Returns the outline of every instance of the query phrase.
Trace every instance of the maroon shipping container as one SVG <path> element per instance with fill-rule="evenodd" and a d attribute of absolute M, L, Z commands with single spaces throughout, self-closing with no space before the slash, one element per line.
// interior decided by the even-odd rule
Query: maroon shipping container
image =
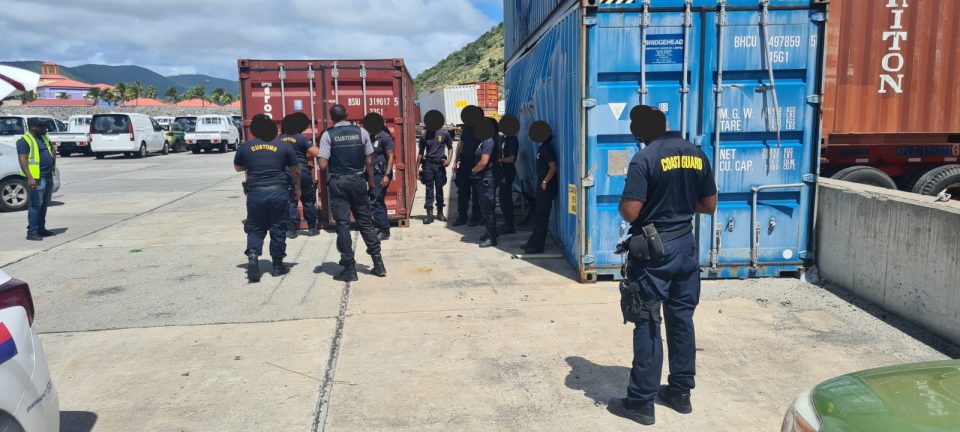
<path fill-rule="evenodd" d="M 244 130 L 248 130 L 251 118 L 258 114 L 267 114 L 279 126 L 283 116 L 296 112 L 304 112 L 312 121 L 312 127 L 303 133 L 317 144 L 324 130 L 333 126 L 328 109 L 338 102 L 347 108 L 349 121 L 361 126 L 363 117 L 372 111 L 382 115 L 396 143 L 394 179 L 388 190 L 386 203 L 389 219 L 407 227 L 417 186 L 415 97 L 413 81 L 402 59 L 374 60 L 258 60 L 242 59 L 238 62 Z M 314 175 L 319 184 L 317 195 L 321 223 L 326 227 L 332 226 L 332 217 L 329 211 L 326 178 L 314 169 Z"/>
<path fill-rule="evenodd" d="M 826 60 L 824 73 L 822 173 L 836 178 L 932 195 L 945 191 L 960 199 L 960 166 L 956 165 L 960 155 L 960 27 L 956 24 L 960 15 L 960 0 L 843 0 L 830 2 L 828 9 Z"/>
<path fill-rule="evenodd" d="M 498 104 L 500 99 L 499 94 L 499 84 L 496 82 L 474 82 L 463 84 L 466 85 L 477 85 L 477 94 L 478 106 L 488 113 L 492 110 L 492 112 L 496 113 L 498 109 Z"/>

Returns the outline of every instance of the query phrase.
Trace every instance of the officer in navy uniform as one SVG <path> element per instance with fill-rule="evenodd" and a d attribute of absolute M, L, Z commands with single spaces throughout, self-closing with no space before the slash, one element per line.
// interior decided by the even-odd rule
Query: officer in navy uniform
<path fill-rule="evenodd" d="M 297 156 L 300 168 L 300 183 L 301 195 L 299 200 L 291 196 L 289 210 L 290 224 L 288 228 L 287 236 L 292 239 L 297 237 L 300 221 L 300 213 L 298 209 L 298 202 L 302 204 L 303 214 L 308 226 L 308 235 L 315 236 L 319 234 L 318 219 L 315 190 L 316 184 L 313 179 L 312 172 L 309 162 L 316 158 L 318 151 L 316 146 L 302 134 L 308 127 L 311 120 L 301 111 L 283 117 L 281 124 L 282 133 L 279 140 L 289 145 L 294 149 Z"/>
<path fill-rule="evenodd" d="M 679 132 L 667 132 L 666 116 L 660 111 L 647 107 L 633 110 L 631 131 L 648 145 L 635 154 L 630 163 L 619 207 L 620 216 L 631 225 L 625 280 L 621 285 L 621 306 L 625 321 L 635 322 L 633 337 L 633 359 L 626 398 L 614 400 L 608 405 L 610 412 L 646 425 L 654 424 L 654 399 L 659 398 L 664 405 L 684 414 L 692 412 L 690 392 L 694 387 L 696 348 L 693 315 L 700 298 L 700 270 L 698 260 L 698 246 L 693 230 L 693 219 L 696 213 L 713 214 L 717 204 L 717 189 L 709 161 L 697 147 L 685 140 Z M 660 385 L 663 356 L 660 322 L 660 305 L 662 305 L 669 351 L 669 376 L 667 385 Z"/>
<path fill-rule="evenodd" d="M 467 225 L 471 227 L 479 225 L 482 217 L 481 205 L 479 196 L 473 192 L 472 175 L 471 170 L 476 164 L 475 153 L 482 140 L 478 139 L 472 125 L 482 120 L 484 116 L 483 110 L 475 105 L 470 105 L 463 108 L 461 112 L 462 129 L 456 153 L 456 161 L 453 167 L 457 187 L 458 207 L 457 217 L 451 225 L 458 226 Z M 472 207 L 472 215 L 467 216 Z"/>
<path fill-rule="evenodd" d="M 385 202 L 385 198 L 393 177 L 395 146 L 394 139 L 386 127 L 383 117 L 377 113 L 370 113 L 364 119 L 363 123 L 364 127 L 373 138 L 374 184 L 375 182 L 374 199 L 372 203 L 373 223 L 378 233 L 378 238 L 382 241 L 390 239 L 390 226 Z"/>
<path fill-rule="evenodd" d="M 478 138 L 483 140 L 475 151 L 474 158 L 477 162 L 471 171 L 474 181 L 474 193 L 480 197 L 482 217 L 486 230 L 479 246 L 483 248 L 497 246 L 499 237 L 496 214 L 496 192 L 498 184 L 498 178 L 495 167 L 498 153 L 497 149 L 499 142 L 499 133 L 496 120 L 489 118 L 484 118 L 478 123 L 473 125 Z"/>
<path fill-rule="evenodd" d="M 500 235 L 515 234 L 513 196 L 513 186 L 516 176 L 516 170 L 515 166 L 519 148 L 518 135 L 520 128 L 519 118 L 511 115 L 505 115 L 500 122 L 500 129 L 504 136 L 502 140 L 498 157 L 498 195 L 500 206 L 504 219 L 504 225 L 498 229 Z"/>
<path fill-rule="evenodd" d="M 447 221 L 443 211 L 445 206 L 443 188 L 447 181 L 446 168 L 452 159 L 452 139 L 449 134 L 441 129 L 445 121 L 443 114 L 436 110 L 432 110 L 424 116 L 426 130 L 420 140 L 417 164 L 421 167 L 421 180 L 426 187 L 425 209 L 427 214 L 423 224 L 431 224 L 434 220 L 433 208 L 435 203 L 437 211 L 436 220 Z"/>
<path fill-rule="evenodd" d="M 376 188 L 374 178 L 373 155 L 374 151 L 368 132 L 348 122 L 346 107 L 336 103 L 330 110 L 330 115 L 335 124 L 323 134 L 319 143 L 319 158 L 318 166 L 321 171 L 329 170 L 329 180 L 327 186 L 329 191 L 331 212 L 335 221 L 337 236 L 337 248 L 341 255 L 340 265 L 344 268 L 334 279 L 348 282 L 358 280 L 355 258 L 350 233 L 350 214 L 352 213 L 360 228 L 361 234 L 374 265 L 371 273 L 380 277 L 386 277 L 386 270 L 381 254 L 381 245 L 373 226 L 370 204 Z"/>
<path fill-rule="evenodd" d="M 247 218 L 245 224 L 245 230 L 247 234 L 247 246 L 244 253 L 248 256 L 247 274 L 249 282 L 254 283 L 259 282 L 261 277 L 259 262 L 265 237 L 268 231 L 271 237 L 269 250 L 273 261 L 272 274 L 277 277 L 288 272 L 282 260 L 286 255 L 286 233 L 289 220 L 289 202 L 291 194 L 291 177 L 294 197 L 300 198 L 300 168 L 296 154 L 291 146 L 282 143 L 277 139 L 277 129 L 269 117 L 261 114 L 253 117 L 251 124 L 251 131 L 255 138 L 241 145 L 235 154 L 234 164 L 237 171 L 246 173 L 245 189 L 247 201 Z"/>
<path fill-rule="evenodd" d="M 531 126 L 528 134 L 531 141 L 539 143 L 536 165 L 537 176 L 535 218 L 533 230 L 527 242 L 521 246 L 526 254 L 536 254 L 543 253 L 549 226 L 549 219 L 558 190 L 557 174 L 558 170 L 556 154 L 552 144 L 553 138 L 552 128 L 545 121 L 536 121 Z"/>

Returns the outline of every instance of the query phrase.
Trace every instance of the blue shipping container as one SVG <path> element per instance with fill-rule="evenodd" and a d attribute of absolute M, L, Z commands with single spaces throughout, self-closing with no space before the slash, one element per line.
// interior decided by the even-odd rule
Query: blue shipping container
<path fill-rule="evenodd" d="M 819 93 L 825 9 L 810 0 L 615 0 L 543 1 L 552 5 L 546 12 L 538 0 L 505 0 L 505 31 L 512 48 L 507 49 L 506 112 L 520 117 L 524 131 L 536 119 L 552 124 L 559 161 L 560 194 L 551 219 L 551 232 L 583 282 L 606 276 L 618 277 L 622 258 L 614 253 L 617 241 L 629 229 L 617 212 L 629 161 L 639 147 L 630 132 L 630 109 L 639 104 L 654 105 L 666 113 L 671 129 L 680 130 L 708 156 L 716 173 L 720 194 L 717 214 L 697 217 L 701 264 L 704 277 L 726 278 L 765 277 L 800 271 L 812 256 L 809 239 L 819 141 Z M 536 145 L 521 135 L 521 154 L 518 163 L 520 185 L 528 195 L 534 190 Z M 521 18 L 515 14 L 536 10 L 535 20 Z"/>

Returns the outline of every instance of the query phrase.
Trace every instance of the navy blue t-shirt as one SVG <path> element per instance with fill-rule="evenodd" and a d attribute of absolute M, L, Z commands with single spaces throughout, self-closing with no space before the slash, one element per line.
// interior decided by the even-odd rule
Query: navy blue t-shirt
<path fill-rule="evenodd" d="M 382 163 L 386 163 L 388 159 L 387 155 L 387 151 L 395 151 L 395 143 L 392 136 L 386 130 L 382 130 L 374 136 L 373 140 L 374 154 L 373 152 L 374 164 L 382 159 Z"/>
<path fill-rule="evenodd" d="M 459 158 L 461 165 L 468 164 L 472 168 L 476 161 L 475 158 L 476 148 L 480 145 L 480 141 L 476 137 L 472 126 L 464 125 L 461 132 L 461 137 L 460 141 L 461 151 Z"/>
<path fill-rule="evenodd" d="M 281 142 L 277 139 L 267 142 L 258 139 L 254 139 L 241 145 L 235 154 L 234 165 L 246 167 L 248 175 L 247 181 L 248 187 L 258 187 L 290 184 L 290 177 L 287 168 L 299 165 L 296 154 L 292 147 Z"/>
<path fill-rule="evenodd" d="M 697 200 L 717 194 L 717 190 L 711 167 L 707 158 L 697 147 L 683 139 L 680 133 L 671 131 L 664 136 L 652 142 L 634 155 L 630 163 L 622 197 L 628 199 L 644 202 L 639 218 L 632 224 L 635 229 L 653 222 L 659 231 L 668 232 L 683 228 L 691 221 L 695 213 L 695 205 Z"/>
<path fill-rule="evenodd" d="M 313 143 L 307 138 L 301 134 L 281 134 L 279 137 L 280 141 L 289 144 L 296 154 L 301 170 L 307 170 L 309 169 L 306 155 L 307 151 L 313 147 Z"/>
<path fill-rule="evenodd" d="M 41 176 L 52 176 L 54 168 L 54 160 L 52 156 L 49 152 L 42 138 L 38 138 L 34 137 L 38 145 L 39 154 L 40 170 Z M 29 155 L 30 151 L 30 146 L 22 138 L 16 142 L 18 155 Z"/>
<path fill-rule="evenodd" d="M 519 142 L 517 136 L 508 136 L 503 139 L 500 154 L 500 158 L 516 157 L 518 153 Z M 515 163 L 501 163 L 500 166 L 501 171 L 505 173 L 515 173 Z"/>
<path fill-rule="evenodd" d="M 440 130 L 435 132 L 429 131 L 425 132 L 419 143 L 420 152 L 423 156 L 423 161 L 434 163 L 440 163 L 447 158 L 446 151 L 452 148 L 452 140 L 446 131 Z"/>
<path fill-rule="evenodd" d="M 494 138 L 488 138 L 481 143 L 476 149 L 474 153 L 474 159 L 476 163 L 479 163 L 483 155 L 489 156 L 490 160 L 482 172 L 482 173 L 486 174 L 491 172 L 496 163 L 493 159 L 494 150 L 496 146 L 496 142 Z"/>
<path fill-rule="evenodd" d="M 549 163 L 552 162 L 557 163 L 556 155 L 552 145 L 553 137 L 549 137 L 545 142 L 540 145 L 538 150 L 536 168 L 537 166 L 538 186 L 545 179 L 549 169 Z M 557 182 L 557 177 L 556 174 L 547 186 L 554 186 Z"/>

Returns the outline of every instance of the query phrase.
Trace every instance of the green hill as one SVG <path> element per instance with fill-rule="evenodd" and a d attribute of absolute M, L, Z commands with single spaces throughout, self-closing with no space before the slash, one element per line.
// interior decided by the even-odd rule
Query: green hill
<path fill-rule="evenodd" d="M 495 81 L 499 83 L 501 97 L 503 96 L 504 80 L 504 39 L 503 24 L 501 23 L 463 48 L 451 54 L 436 65 L 420 73 L 415 79 L 416 91 L 418 95 L 422 92 L 446 86 L 479 81 Z"/>
<path fill-rule="evenodd" d="M 0 63 L 1 64 L 18 68 L 34 72 L 39 74 L 41 70 L 42 61 L 5 61 Z M 60 66 L 60 74 L 70 79 L 83 82 L 85 78 L 74 72 L 68 68 Z"/>
<path fill-rule="evenodd" d="M 59 70 L 62 75 L 74 80 L 91 84 L 101 83 L 114 85 L 118 82 L 131 83 L 138 80 L 145 86 L 155 86 L 161 94 L 171 87 L 176 87 L 181 93 L 191 89 L 197 85 L 203 85 L 208 93 L 219 86 L 235 96 L 239 95 L 239 82 L 205 75 L 186 75 L 164 76 L 144 67 L 132 65 L 111 66 L 105 65 L 88 64 L 72 67 L 60 66 Z M 40 73 L 42 61 L 10 61 L 0 63 Z"/>

